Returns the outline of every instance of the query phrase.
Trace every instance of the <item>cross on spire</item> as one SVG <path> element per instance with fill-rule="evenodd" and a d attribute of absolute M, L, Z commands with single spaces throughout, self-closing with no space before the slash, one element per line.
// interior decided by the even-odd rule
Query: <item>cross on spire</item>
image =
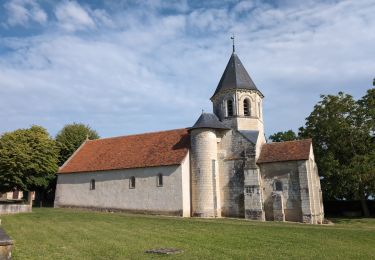
<path fill-rule="evenodd" d="M 233 50 L 233 54 L 235 51 L 235 38 L 234 33 L 231 37 Z"/>

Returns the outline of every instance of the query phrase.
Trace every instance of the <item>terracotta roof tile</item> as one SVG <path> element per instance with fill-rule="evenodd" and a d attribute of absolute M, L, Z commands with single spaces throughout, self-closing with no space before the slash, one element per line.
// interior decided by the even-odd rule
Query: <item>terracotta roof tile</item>
<path fill-rule="evenodd" d="M 306 140 L 301 140 L 282 142 L 268 143 L 263 145 L 261 149 L 260 155 L 256 163 L 263 163 L 283 161 L 306 160 L 309 158 L 311 143 L 312 145 L 312 139 L 304 139 Z"/>
<path fill-rule="evenodd" d="M 69 173 L 98 171 L 147 167 L 159 166 L 174 165 L 180 164 L 187 154 L 190 144 L 190 137 L 187 129 L 178 129 L 173 130 L 149 133 L 102 139 L 86 141 L 76 152 L 59 170 L 58 174 Z"/>

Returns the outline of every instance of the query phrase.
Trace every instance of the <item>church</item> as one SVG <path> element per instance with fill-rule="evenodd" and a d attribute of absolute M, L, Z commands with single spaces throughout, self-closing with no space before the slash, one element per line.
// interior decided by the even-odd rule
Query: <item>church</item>
<path fill-rule="evenodd" d="M 100 210 L 123 211 L 141 213 L 211 218 L 230 217 L 264 221 L 290 221 L 314 224 L 322 224 L 324 217 L 322 194 L 318 172 L 310 139 L 273 143 L 266 143 L 263 120 L 263 94 L 255 85 L 233 48 L 232 54 L 215 91 L 210 99 L 213 106 L 213 113 L 202 113 L 192 127 L 94 140 L 86 140 L 59 170 L 55 198 L 55 207 L 73 207 Z"/>

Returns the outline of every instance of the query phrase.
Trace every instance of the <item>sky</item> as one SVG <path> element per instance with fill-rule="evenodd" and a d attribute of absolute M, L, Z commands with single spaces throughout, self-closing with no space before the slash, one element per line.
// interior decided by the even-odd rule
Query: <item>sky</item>
<path fill-rule="evenodd" d="M 233 49 L 230 37 L 234 33 L 236 40 L 236 52 L 258 88 L 265 95 L 263 109 L 266 135 L 291 129 L 296 131 L 305 121 L 322 94 L 336 94 L 340 91 L 353 95 L 357 99 L 363 96 L 371 86 L 375 74 L 375 0 L 332 1 L 306 0 L 232 1 L 228 0 L 198 1 L 173 0 L 169 1 L 153 0 L 146 1 L 92 0 L 83 1 L 27 0 L 0 0 L 0 134 L 20 128 L 27 128 L 34 124 L 44 126 L 53 137 L 66 124 L 75 122 L 87 124 L 97 131 L 101 137 L 107 137 L 187 127 L 192 126 L 203 110 L 211 113 L 212 105 L 209 99 L 215 90 Z"/>

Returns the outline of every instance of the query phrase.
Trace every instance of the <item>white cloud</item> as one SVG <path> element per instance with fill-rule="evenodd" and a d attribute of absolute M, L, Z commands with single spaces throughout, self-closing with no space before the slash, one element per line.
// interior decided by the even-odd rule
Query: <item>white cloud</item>
<path fill-rule="evenodd" d="M 104 26 L 111 27 L 115 27 L 115 25 L 110 16 L 105 10 L 101 9 L 96 9 L 91 11 L 91 14 L 94 19 L 95 20 L 96 20 L 98 24 L 103 24 Z"/>
<path fill-rule="evenodd" d="M 181 13 L 161 15 L 158 8 L 142 9 L 123 9 L 112 12 L 73 2 L 63 2 L 55 11 L 59 26 L 56 31 L 46 30 L 43 34 L 25 38 L 0 39 L 0 45 L 13 50 L 6 54 L 0 53 L 0 132 L 34 124 L 44 125 L 54 134 L 65 124 L 73 121 L 88 123 L 100 132 L 103 137 L 131 133 L 191 126 L 198 117 L 202 108 L 211 112 L 210 97 L 218 83 L 231 51 L 230 37 L 232 32 L 236 33 L 237 52 L 258 87 L 265 94 L 264 111 L 267 134 L 301 126 L 321 94 L 334 94 L 341 90 L 352 94 L 357 98 L 364 94 L 374 76 L 375 54 L 373 50 L 375 21 L 375 5 L 372 0 L 362 1 L 310 2 L 308 6 L 290 4 L 282 8 L 276 8 L 258 1 L 240 3 L 232 8 L 202 8 Z M 84 36 L 68 32 L 86 30 Z M 96 32 L 89 34 L 94 27 Z"/>
<path fill-rule="evenodd" d="M 36 22 L 40 24 L 45 24 L 48 18 L 46 13 L 35 0 L 10 0 L 4 4 L 4 7 L 7 12 L 7 21 L 8 25 L 13 26 L 19 25 L 23 26 L 27 26 L 30 21 Z"/>
<path fill-rule="evenodd" d="M 247 0 L 243 1 L 241 1 L 235 5 L 235 7 L 233 9 L 234 12 L 238 13 L 242 13 L 247 12 L 251 10 L 256 7 L 256 5 L 255 1 Z"/>
<path fill-rule="evenodd" d="M 226 31 L 230 27 L 232 22 L 226 9 L 203 9 L 199 10 L 195 10 L 189 14 L 188 20 L 189 24 L 193 27 L 193 30 L 206 31 Z"/>
<path fill-rule="evenodd" d="M 59 24 L 64 30 L 69 31 L 75 31 L 87 29 L 92 29 L 96 27 L 95 23 L 87 11 L 78 3 L 74 1 L 64 1 L 56 7 L 55 14 Z"/>

